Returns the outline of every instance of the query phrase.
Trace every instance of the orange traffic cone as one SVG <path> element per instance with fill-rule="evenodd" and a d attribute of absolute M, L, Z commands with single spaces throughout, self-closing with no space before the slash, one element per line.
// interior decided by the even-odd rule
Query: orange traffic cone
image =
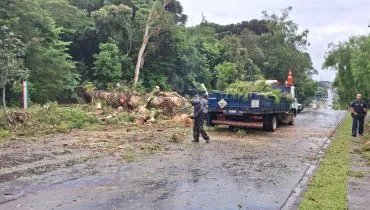
<path fill-rule="evenodd" d="M 293 78 L 291 69 L 289 69 L 288 77 L 287 82 L 287 84 L 285 85 L 289 86 L 293 86 Z"/>

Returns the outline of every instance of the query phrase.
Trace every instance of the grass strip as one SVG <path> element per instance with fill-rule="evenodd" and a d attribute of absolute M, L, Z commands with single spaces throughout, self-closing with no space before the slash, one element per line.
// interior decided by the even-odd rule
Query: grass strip
<path fill-rule="evenodd" d="M 348 174 L 351 139 L 351 127 L 352 119 L 348 114 L 344 121 L 337 130 L 332 140 L 331 145 L 326 151 L 323 160 L 308 186 L 308 189 L 304 196 L 303 200 L 300 205 L 300 209 L 304 210 L 309 209 L 347 209 L 347 185 L 349 173 Z"/>

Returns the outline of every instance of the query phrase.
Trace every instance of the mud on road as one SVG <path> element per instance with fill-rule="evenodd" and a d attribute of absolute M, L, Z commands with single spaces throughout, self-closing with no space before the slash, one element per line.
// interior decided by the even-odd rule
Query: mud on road
<path fill-rule="evenodd" d="M 343 112 L 324 110 L 303 113 L 298 116 L 295 126 L 281 126 L 274 134 L 256 130 L 248 130 L 244 133 L 231 132 L 224 129 L 210 130 L 211 143 L 207 145 L 204 141 L 198 144 L 190 143 L 191 135 L 185 136 L 185 141 L 181 142 L 183 130 L 175 126 L 163 125 L 139 129 L 131 128 L 102 131 L 75 131 L 71 134 L 37 138 L 13 140 L 0 147 L 0 209 L 278 209 L 283 205 L 322 147 L 344 116 Z"/>

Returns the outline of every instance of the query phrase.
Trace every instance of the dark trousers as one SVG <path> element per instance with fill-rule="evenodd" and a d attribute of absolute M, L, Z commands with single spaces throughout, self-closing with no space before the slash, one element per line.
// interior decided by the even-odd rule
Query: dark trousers
<path fill-rule="evenodd" d="M 204 140 L 209 140 L 209 137 L 205 131 L 203 127 L 204 125 L 204 119 L 205 115 L 203 114 L 204 115 L 195 117 L 194 121 L 193 130 L 193 136 L 195 141 L 199 141 L 200 134 L 202 136 Z"/>
<path fill-rule="evenodd" d="M 352 131 L 352 135 L 357 135 L 357 130 L 359 134 L 363 134 L 364 130 L 364 118 L 366 117 L 362 116 L 353 116 Z"/>

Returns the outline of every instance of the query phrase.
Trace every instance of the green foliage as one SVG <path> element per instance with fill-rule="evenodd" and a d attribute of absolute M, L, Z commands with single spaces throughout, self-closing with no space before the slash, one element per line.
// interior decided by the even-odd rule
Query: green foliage
<path fill-rule="evenodd" d="M 238 81 L 229 85 L 230 86 L 226 89 L 226 93 L 236 95 L 243 95 L 247 98 L 248 94 L 254 93 L 258 93 L 262 96 L 266 98 L 269 97 L 273 97 L 275 102 L 276 103 L 280 103 L 281 98 L 285 98 L 288 102 L 292 102 L 294 101 L 294 97 L 292 95 L 288 94 L 289 95 L 285 95 L 279 90 L 277 90 L 269 86 L 265 85 L 266 81 L 264 80 L 260 80 L 256 82 L 250 82 Z"/>
<path fill-rule="evenodd" d="M 34 1 L 32 0 L 23 0 L 21 1 L 13 1 L 14 5 L 6 5 L 5 10 L 9 11 L 9 16 L 0 16 L 1 20 L 8 20 L 9 27 L 13 29 L 15 34 L 19 34 L 22 43 L 29 43 L 26 53 L 20 58 L 24 59 L 24 65 L 29 71 L 30 81 L 34 86 L 34 92 L 31 92 L 32 100 L 43 103 L 49 100 L 70 98 L 74 96 L 73 92 L 77 84 L 77 80 L 78 76 L 75 71 L 74 64 L 71 60 L 70 54 L 66 54 L 68 43 L 60 40 L 61 29 L 56 26 L 53 18 L 50 12 L 42 8 L 40 4 L 41 0 Z"/>
<path fill-rule="evenodd" d="M 73 41 L 73 38 L 82 34 L 86 27 L 93 27 L 93 22 L 85 11 L 81 10 L 74 6 L 70 4 L 68 0 L 37 0 L 40 2 L 40 6 L 44 9 L 51 13 L 51 15 L 55 22 L 57 26 L 62 28 L 62 34 L 63 40 L 68 41 Z"/>
<path fill-rule="evenodd" d="M 121 64 L 119 48 L 114 44 L 110 43 L 105 43 L 107 44 L 101 44 L 100 46 L 100 50 L 99 54 L 94 56 L 96 60 L 94 63 L 95 67 L 94 68 L 94 82 L 98 88 L 107 88 L 107 84 L 110 83 L 119 83 L 121 80 L 122 72 L 121 68 L 122 68 Z"/>
<path fill-rule="evenodd" d="M 83 88 L 87 91 L 92 91 L 96 90 L 96 86 L 92 83 L 90 82 L 86 82 L 83 86 Z"/>
<path fill-rule="evenodd" d="M 299 80 L 295 80 L 295 82 L 294 82 L 298 92 L 298 100 L 306 106 L 308 106 L 312 98 L 314 97 L 317 90 L 318 86 L 317 82 L 316 82 L 310 77 L 306 75 L 307 76 L 305 76 Z"/>
<path fill-rule="evenodd" d="M 113 118 L 107 120 L 108 125 L 109 124 L 120 125 L 124 125 L 129 123 L 133 123 L 135 120 L 135 116 L 132 115 L 128 113 L 123 113 Z"/>
<path fill-rule="evenodd" d="M 95 116 L 91 114 L 86 112 L 80 106 L 74 107 L 64 107 L 60 106 L 56 103 L 48 103 L 41 107 L 35 106 L 27 112 L 28 117 L 26 123 L 24 123 L 22 127 L 18 128 L 16 134 L 19 135 L 40 135 L 56 133 L 63 133 L 68 132 L 73 129 L 83 128 L 85 125 L 92 124 L 100 123 L 100 120 Z"/>
<path fill-rule="evenodd" d="M 1 143 L 8 138 L 12 136 L 12 133 L 7 130 L 3 129 L 0 129 L 0 143 Z"/>
<path fill-rule="evenodd" d="M 289 19 L 290 7 L 279 14 L 266 14 L 264 20 L 254 20 L 223 26 L 205 21 L 196 26 L 188 27 L 184 25 L 187 18 L 179 1 L 171 0 L 163 11 L 163 0 L 21 0 L 1 1 L 0 24 L 10 27 L 24 44 L 30 44 L 21 60 L 29 71 L 30 93 L 32 102 L 43 103 L 56 100 L 66 102 L 74 99 L 76 86 L 92 81 L 97 88 L 108 89 L 108 84 L 123 83 L 131 86 L 139 51 L 143 42 L 144 29 L 149 19 L 148 42 L 143 57 L 138 89 L 148 91 L 159 85 L 163 90 L 172 90 L 188 94 L 193 90 L 197 90 L 203 82 L 207 88 L 223 90 L 236 81 L 254 81 L 264 79 L 275 79 L 283 81 L 287 78 L 288 68 L 292 67 L 295 83 L 304 100 L 309 100 L 317 89 L 311 77 L 314 72 L 309 54 L 305 52 L 308 31 L 299 32 L 298 25 Z M 366 54 L 353 61 L 364 66 Z M 20 97 L 11 88 L 10 99 Z M 367 74 L 363 71 L 358 77 Z"/>
<path fill-rule="evenodd" d="M 87 10 L 89 12 L 93 11 L 98 9 L 104 5 L 104 0 L 68 0 L 72 3 L 71 4 L 77 7 L 82 10 Z"/>
<path fill-rule="evenodd" d="M 335 80 L 334 85 L 337 89 L 339 97 L 339 103 L 343 106 L 348 105 L 355 97 L 357 93 L 362 93 L 365 100 L 370 100 L 370 87 L 369 83 L 370 79 L 370 63 L 369 59 L 370 53 L 370 36 L 361 36 L 359 37 L 352 37 L 349 41 L 335 45 L 332 45 L 329 51 L 324 64 L 323 63 L 323 67 L 328 68 L 333 68 L 338 72 Z"/>
<path fill-rule="evenodd" d="M 228 86 L 225 91 L 230 94 L 246 94 L 256 92 L 255 90 L 255 86 L 253 82 L 236 81 L 238 82 L 233 83 Z"/>
<path fill-rule="evenodd" d="M 112 39 L 125 53 L 129 53 L 131 51 L 133 38 L 132 23 L 133 12 L 131 8 L 125 5 L 121 4 L 117 6 L 115 5 L 107 5 L 98 10 L 93 12 L 91 15 L 95 22 L 96 31 L 101 42 L 107 42 Z"/>
<path fill-rule="evenodd" d="M 216 66 L 215 69 L 217 73 L 218 82 L 217 84 L 217 88 L 220 90 L 224 90 L 228 85 L 234 81 L 237 76 L 237 68 L 236 64 L 230 62 L 226 62 L 225 60 L 225 62 Z"/>
<path fill-rule="evenodd" d="M 304 198 L 300 205 L 300 209 L 347 209 L 348 205 L 347 197 L 347 193 L 348 171 L 350 142 L 349 137 L 351 134 L 351 117 L 347 115 L 343 124 L 339 128 L 332 141 L 331 145 L 325 153 L 324 160 L 320 163 L 320 167 L 316 172 L 304 196 Z"/>
<path fill-rule="evenodd" d="M 4 91 L 8 83 L 11 87 L 15 81 L 27 78 L 28 74 L 28 70 L 24 68 L 24 64 L 23 59 L 19 56 L 24 54 L 26 47 L 21 41 L 19 36 L 15 35 L 13 31 L 9 27 L 5 26 L 0 26 L 0 86 L 3 90 L 3 103 L 4 109 L 6 109 L 5 96 L 6 92 Z"/>
<path fill-rule="evenodd" d="M 52 42 L 45 44 L 38 44 L 30 47 L 30 49 L 25 60 L 27 66 L 30 70 L 30 81 L 33 85 L 33 87 L 30 91 L 30 95 L 32 100 L 39 103 L 45 103 L 49 101 L 67 99 L 75 96 L 74 89 L 77 87 L 79 76 L 75 71 L 75 66 L 70 57 L 66 52 L 65 54 L 67 43 L 59 40 L 53 40 Z"/>

